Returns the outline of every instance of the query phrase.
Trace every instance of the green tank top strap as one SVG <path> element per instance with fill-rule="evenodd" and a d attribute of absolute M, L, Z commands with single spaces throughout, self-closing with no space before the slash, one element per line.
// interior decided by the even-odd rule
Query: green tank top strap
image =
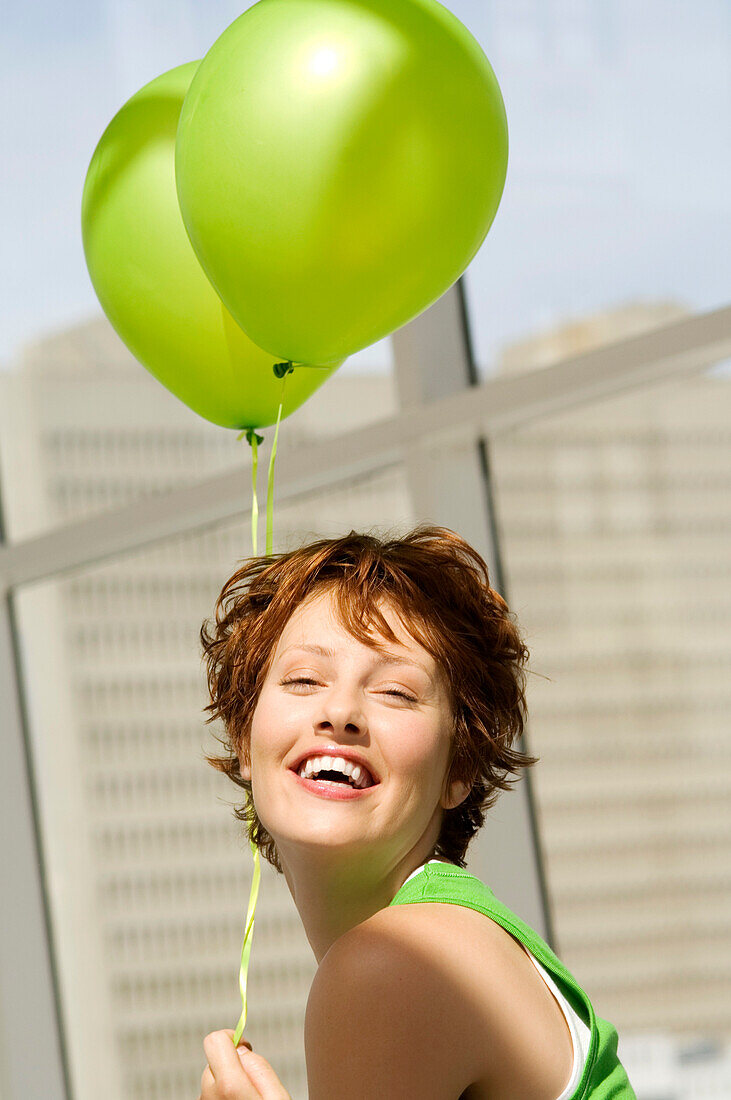
<path fill-rule="evenodd" d="M 596 1014 L 589 998 L 568 969 L 539 934 L 495 896 L 488 886 L 465 868 L 446 863 L 426 863 L 411 880 L 404 883 L 389 904 L 400 905 L 427 902 L 447 902 L 471 908 L 494 920 L 523 944 L 549 972 L 568 1002 L 590 1029 L 591 1039 L 580 1081 L 569 1100 L 636 1100 L 636 1095 L 617 1056 L 618 1035 L 613 1025 Z"/>

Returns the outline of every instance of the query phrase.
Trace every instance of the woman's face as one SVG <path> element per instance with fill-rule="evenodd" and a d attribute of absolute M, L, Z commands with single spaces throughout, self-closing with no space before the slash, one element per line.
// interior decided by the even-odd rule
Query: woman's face
<path fill-rule="evenodd" d="M 468 791 L 462 789 L 455 804 L 442 799 L 450 751 L 451 715 L 448 691 L 436 660 L 408 634 L 392 606 L 381 602 L 380 609 L 399 640 L 398 646 L 379 637 L 390 655 L 384 663 L 378 651 L 358 641 L 339 624 L 329 591 L 323 591 L 301 604 L 290 618 L 278 642 L 253 715 L 251 733 L 251 767 L 241 762 L 241 775 L 252 780 L 252 796 L 260 819 L 275 841 L 284 865 L 307 854 L 313 858 L 368 860 L 375 871 L 393 868 L 428 834 L 435 844 L 444 810 L 462 801 Z M 381 782 L 363 797 L 343 801 L 323 798 L 308 791 L 290 769 L 304 752 L 333 745 L 355 747 Z M 330 652 L 314 652 L 314 646 Z"/>

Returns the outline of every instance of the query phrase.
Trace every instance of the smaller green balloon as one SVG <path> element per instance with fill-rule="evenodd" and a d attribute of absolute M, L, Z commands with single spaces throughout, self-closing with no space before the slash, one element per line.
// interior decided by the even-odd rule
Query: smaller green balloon
<path fill-rule="evenodd" d="M 110 323 L 138 361 L 173 394 L 202 417 L 218 425 L 235 429 L 260 428 L 275 424 L 284 387 L 283 419 L 296 410 L 338 369 L 344 358 L 322 365 L 295 366 L 284 385 L 273 369 L 278 357 L 258 347 L 237 324 L 211 285 L 190 244 L 178 205 L 174 163 L 176 132 L 183 101 L 200 62 L 193 61 L 170 70 L 144 86 L 124 104 L 105 129 L 89 164 L 82 196 L 81 221 L 85 258 L 95 292 Z"/>

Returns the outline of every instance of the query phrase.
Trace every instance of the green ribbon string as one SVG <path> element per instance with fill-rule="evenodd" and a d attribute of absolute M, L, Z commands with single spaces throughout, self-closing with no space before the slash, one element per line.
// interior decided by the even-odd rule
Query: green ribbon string
<path fill-rule="evenodd" d="M 265 555 L 272 555 L 273 533 L 273 507 L 274 499 L 273 495 L 274 467 L 277 449 L 277 443 L 287 375 L 292 371 L 288 371 L 282 378 L 282 390 L 269 465 L 267 499 L 267 522 Z"/>
<path fill-rule="evenodd" d="M 242 1003 L 242 1012 L 233 1036 L 233 1045 L 237 1047 L 243 1034 L 247 1018 L 247 980 L 253 934 L 256 904 L 258 899 L 261 870 L 259 850 L 253 841 L 249 839 L 249 845 L 253 856 L 254 868 L 247 913 L 245 934 L 242 947 L 239 978 L 239 987 Z M 293 371 L 291 362 L 287 364 L 277 364 L 277 366 L 289 366 L 288 370 L 278 374 L 275 366 L 275 375 L 282 378 L 282 388 L 269 467 L 268 477 L 266 520 L 266 556 L 272 555 L 273 537 L 273 500 L 274 466 L 276 454 L 278 434 L 283 404 L 287 376 Z M 254 557 L 258 556 L 257 543 L 257 527 L 258 515 L 257 488 L 258 444 L 263 442 L 264 437 L 257 434 L 252 427 L 241 432 L 236 439 L 246 436 L 252 451 L 252 549 Z"/>

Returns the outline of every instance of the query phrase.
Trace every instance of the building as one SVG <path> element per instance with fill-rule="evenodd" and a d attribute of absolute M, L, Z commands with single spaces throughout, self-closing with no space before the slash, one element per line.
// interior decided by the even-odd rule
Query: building
<path fill-rule="evenodd" d="M 686 1098 L 704 1060 L 713 1066 L 716 1098 L 731 1035 L 731 979 L 721 966 L 731 941 L 728 717 L 728 587 L 730 382 L 704 375 L 653 386 L 565 413 L 491 440 L 490 452 L 509 599 L 531 650 L 529 749 L 542 757 L 533 770 L 560 955 L 588 992 L 597 1012 L 615 1024 L 628 1071 L 647 1075 L 646 1100 Z M 239 1019 L 238 970 L 251 871 L 251 855 L 229 810 L 238 793 L 202 759 L 217 746 L 201 712 L 207 698 L 196 635 L 226 578 L 251 550 L 250 524 L 237 521 L 23 589 L 17 603 L 75 1100 L 93 1100 L 102 1068 L 111 1100 L 193 1096 L 205 1064 L 202 1037 Z M 13 373 L 0 377 L 0 460 L 9 539 L 16 541 L 83 516 L 116 508 L 242 463 L 242 506 L 250 502 L 249 445 L 192 413 L 138 365 L 102 317 L 32 344 Z M 304 1005 L 316 966 L 283 879 L 264 863 L 250 968 L 248 1037 L 276 1068 L 295 1100 L 306 1097 L 303 1038 Z M 416 519 L 399 469 L 334 492 L 275 508 L 275 551 L 313 536 L 355 528 L 408 528 Z M 391 376 L 340 371 L 280 428 L 279 451 L 397 411 Z M 504 350 L 501 371 L 537 366 L 682 316 L 681 305 L 635 305 L 569 324 Z M 266 473 L 260 471 L 259 550 L 263 552 Z"/>

